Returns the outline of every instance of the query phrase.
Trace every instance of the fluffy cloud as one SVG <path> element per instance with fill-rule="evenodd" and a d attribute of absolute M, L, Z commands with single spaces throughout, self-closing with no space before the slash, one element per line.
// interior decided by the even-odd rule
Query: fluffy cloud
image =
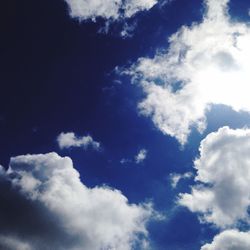
<path fill-rule="evenodd" d="M 88 136 L 79 137 L 74 134 L 76 133 L 70 132 L 68 133 L 62 133 L 57 137 L 57 141 L 59 146 L 61 149 L 75 147 L 82 147 L 85 149 L 89 147 L 91 147 L 96 150 L 99 150 L 100 148 L 100 144 L 101 143 L 94 141 L 92 137 L 88 135 Z"/>
<path fill-rule="evenodd" d="M 135 163 L 137 164 L 141 163 L 146 159 L 147 155 L 147 150 L 145 149 L 141 149 L 135 157 Z"/>
<path fill-rule="evenodd" d="M 249 93 L 250 69 L 249 59 L 250 55 L 249 41 L 250 39 L 250 29 L 248 24 L 232 21 L 228 13 L 228 4 L 229 0 L 204 0 L 206 10 L 203 19 L 201 23 L 195 23 L 189 27 L 185 26 L 181 27 L 178 31 L 169 38 L 169 46 L 167 50 L 158 52 L 154 58 L 140 58 L 137 63 L 124 72 L 129 74 L 135 82 L 139 82 L 143 89 L 146 95 L 145 99 L 140 102 L 138 107 L 141 114 L 150 117 L 154 123 L 163 133 L 176 138 L 181 144 L 185 144 L 192 128 L 195 127 L 201 132 L 206 128 L 206 112 L 210 109 L 211 105 L 221 104 L 229 106 L 236 111 L 250 111 Z"/>
<path fill-rule="evenodd" d="M 227 250 L 249 250 L 250 248 L 250 232 L 240 232 L 236 230 L 229 230 L 223 232 L 216 236 L 211 244 L 207 244 L 202 247 L 201 250 L 222 250 L 220 249 Z"/>
<path fill-rule="evenodd" d="M 117 20 L 131 17 L 137 13 L 141 11 L 148 10 L 152 8 L 157 2 L 157 0 L 124 0 L 126 1 L 120 0 L 65 0 L 70 8 L 70 13 L 71 17 L 79 19 L 81 21 L 86 20 L 90 20 L 88 19 L 94 20 L 99 17 L 103 18 L 107 20 Z"/>
<path fill-rule="evenodd" d="M 216 132 L 210 134 L 201 142 L 200 149 L 200 157 L 194 161 L 194 166 L 197 171 L 196 181 L 199 182 L 192 189 L 191 194 L 180 194 L 179 204 L 187 207 L 193 212 L 198 212 L 202 221 L 213 223 L 219 227 L 223 228 L 236 225 L 239 220 L 249 220 L 248 210 L 250 203 L 250 189 L 249 185 L 250 181 L 250 129 L 240 129 L 234 130 L 227 127 L 223 127 Z"/>
<path fill-rule="evenodd" d="M 23 249 L 21 250 L 41 249 L 45 250 L 50 249 L 70 249 L 74 250 L 87 249 L 112 249 L 127 250 L 132 249 L 134 244 L 140 244 L 141 241 L 144 246 L 147 233 L 146 227 L 146 222 L 152 214 L 152 209 L 150 205 L 141 205 L 129 204 L 125 196 L 122 195 L 120 191 L 105 187 L 87 188 L 80 180 L 79 174 L 73 167 L 71 159 L 67 157 L 62 158 L 54 152 L 49 154 L 31 155 L 25 155 L 11 158 L 10 166 L 7 172 L 1 169 L 0 180 L 0 196 L 1 200 L 0 209 L 0 248 L 10 250 Z"/>

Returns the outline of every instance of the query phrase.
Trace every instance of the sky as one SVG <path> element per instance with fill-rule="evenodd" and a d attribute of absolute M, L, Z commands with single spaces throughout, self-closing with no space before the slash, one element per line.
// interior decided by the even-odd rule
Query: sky
<path fill-rule="evenodd" d="M 7 250 L 234 250 L 250 250 L 250 155 L 250 63 L 250 3 L 246 0 L 56 0 L 31 1 L 8 0 L 2 3 L 0 53 L 0 200 L 0 249 Z"/>

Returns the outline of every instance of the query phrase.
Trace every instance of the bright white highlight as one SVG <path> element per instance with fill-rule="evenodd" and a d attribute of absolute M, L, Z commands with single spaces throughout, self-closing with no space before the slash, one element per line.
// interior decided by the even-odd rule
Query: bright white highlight
<path fill-rule="evenodd" d="M 229 106 L 235 111 L 245 111 L 250 112 L 249 91 L 250 93 L 250 66 L 249 62 L 250 54 L 250 49 L 249 45 L 250 37 L 250 29 L 248 25 L 244 23 L 237 23 L 230 20 L 227 11 L 228 0 L 216 1 L 218 0 L 206 0 L 206 13 L 203 20 L 200 24 L 195 23 L 190 27 L 183 26 L 180 30 L 171 36 L 169 40 L 170 45 L 167 51 L 161 51 L 153 58 L 142 58 L 126 72 L 131 75 L 134 81 L 139 81 L 147 97 L 140 103 L 138 107 L 141 114 L 151 117 L 154 123 L 163 133 L 176 138 L 182 145 L 186 143 L 192 128 L 195 127 L 201 132 L 206 128 L 206 112 L 210 109 L 211 105 L 221 104 Z"/>
<path fill-rule="evenodd" d="M 80 21 L 89 20 L 89 19 L 95 21 L 99 17 L 103 18 L 107 20 L 117 20 L 126 18 L 130 18 L 140 11 L 145 11 L 151 9 L 157 2 L 157 0 L 124 0 L 126 1 L 120 0 L 65 0 L 69 6 L 70 12 L 71 17 L 79 19 Z"/>

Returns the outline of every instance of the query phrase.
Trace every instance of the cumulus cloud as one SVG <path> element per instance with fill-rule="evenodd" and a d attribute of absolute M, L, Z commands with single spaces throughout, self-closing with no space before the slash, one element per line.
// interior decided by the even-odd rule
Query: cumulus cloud
<path fill-rule="evenodd" d="M 137 12 L 143 11 L 151 9 L 157 2 L 157 0 L 99 0 L 65 0 L 69 6 L 70 12 L 71 17 L 79 19 L 80 21 L 89 20 L 94 20 L 99 17 L 103 18 L 103 19 L 116 21 L 121 19 L 133 17 Z"/>
<path fill-rule="evenodd" d="M 147 155 L 147 150 L 145 149 L 141 149 L 135 157 L 135 163 L 137 164 L 141 163 L 146 159 Z"/>
<path fill-rule="evenodd" d="M 249 250 L 250 248 L 250 232 L 240 232 L 236 230 L 228 230 L 223 232 L 216 236 L 211 244 L 207 244 L 202 247 L 201 250 L 222 250 L 220 249 L 227 250 Z"/>
<path fill-rule="evenodd" d="M 211 105 L 223 104 L 229 106 L 235 111 L 250 111 L 249 93 L 250 69 L 249 59 L 250 55 L 249 41 L 250 39 L 250 26 L 246 23 L 232 21 L 228 13 L 228 6 L 229 0 L 204 0 L 205 8 L 205 13 L 203 19 L 200 23 L 194 23 L 190 27 L 184 26 L 169 38 L 169 46 L 167 50 L 160 51 L 152 58 L 141 58 L 131 67 L 124 72 L 132 77 L 133 81 L 138 82 L 142 86 L 146 98 L 139 103 L 138 108 L 140 113 L 151 118 L 156 127 L 160 129 L 164 134 L 169 135 L 176 138 L 181 144 L 185 144 L 192 128 L 197 128 L 199 132 L 203 132 L 206 127 L 206 112 L 210 109 Z"/>
<path fill-rule="evenodd" d="M 85 149 L 91 147 L 96 150 L 99 150 L 100 148 L 100 143 L 95 141 L 94 140 L 90 135 L 79 137 L 75 135 L 76 134 L 72 132 L 64 133 L 62 131 L 62 133 L 58 135 L 57 140 L 58 144 L 61 149 L 75 147 L 81 147 Z"/>
<path fill-rule="evenodd" d="M 192 177 L 194 175 L 190 172 L 186 172 L 188 173 L 181 174 L 175 173 L 171 173 L 170 175 L 170 179 L 172 188 L 176 188 L 179 182 L 183 179 L 188 179 Z"/>
<path fill-rule="evenodd" d="M 224 127 L 215 132 L 210 134 L 202 141 L 199 149 L 200 153 L 200 157 L 195 160 L 194 166 L 197 171 L 197 175 L 195 179 L 198 183 L 192 187 L 191 193 L 180 194 L 179 204 L 187 207 L 193 212 L 198 212 L 202 221 L 205 222 L 213 223 L 219 227 L 223 228 L 235 226 L 241 220 L 249 221 L 248 209 L 250 204 L 250 189 L 249 185 L 250 181 L 250 129 L 241 129 L 233 130 L 228 127 Z"/>
<path fill-rule="evenodd" d="M 2 169 L 0 176 L 0 196 L 1 200 L 0 209 L 0 248 L 8 250 L 55 249 L 65 250 L 68 249 L 76 250 L 85 249 L 112 249 L 127 250 L 132 249 L 135 244 L 139 244 L 146 245 L 146 238 L 147 234 L 146 223 L 153 211 L 150 204 L 140 204 L 142 205 L 129 204 L 127 199 L 120 191 L 105 187 L 87 188 L 80 180 L 79 174 L 73 167 L 71 159 L 67 157 L 61 157 L 55 153 L 47 153 L 49 154 L 31 155 L 24 155 L 11 158 L 10 166 L 7 172 Z"/>

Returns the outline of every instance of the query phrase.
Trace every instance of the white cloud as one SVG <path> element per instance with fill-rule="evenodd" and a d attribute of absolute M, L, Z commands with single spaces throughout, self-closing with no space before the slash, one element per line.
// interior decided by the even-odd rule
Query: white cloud
<path fill-rule="evenodd" d="M 65 0 L 69 6 L 70 10 L 70 14 L 72 18 L 77 18 L 80 20 L 85 20 L 90 19 L 94 20 L 98 17 L 101 17 L 107 19 L 111 18 L 115 19 L 119 17 L 119 8 L 120 10 L 122 4 L 122 0 Z"/>
<path fill-rule="evenodd" d="M 107 20 L 118 20 L 126 18 L 129 18 L 133 16 L 138 12 L 148 10 L 152 8 L 157 2 L 157 0 L 124 0 L 126 1 L 120 0 L 65 0 L 69 6 L 70 12 L 71 17 L 79 19 L 81 21 L 87 20 L 91 20 L 95 21 L 95 19 L 99 17 L 103 18 Z"/>
<path fill-rule="evenodd" d="M 147 155 L 147 150 L 145 149 L 141 149 L 135 157 L 135 163 L 137 164 L 141 163 L 146 159 Z"/>
<path fill-rule="evenodd" d="M 169 38 L 169 48 L 164 51 L 158 51 L 154 58 L 140 58 L 137 63 L 124 72 L 132 76 L 133 80 L 140 83 L 146 95 L 145 99 L 140 102 L 138 107 L 141 114 L 152 118 L 155 125 L 165 134 L 176 138 L 181 144 L 185 144 L 192 128 L 195 127 L 201 132 L 206 128 L 206 113 L 212 105 L 221 104 L 229 106 L 236 111 L 250 111 L 249 93 L 250 89 L 250 66 L 249 62 L 250 52 L 249 44 L 250 36 L 250 29 L 247 23 L 242 23 L 231 20 L 227 12 L 229 0 L 204 0 L 206 11 L 203 19 L 201 23 L 195 23 L 189 27 L 185 26 L 181 27 L 178 31 Z"/>
<path fill-rule="evenodd" d="M 192 177 L 193 176 L 191 172 L 186 172 L 188 173 L 181 174 L 175 173 L 171 173 L 170 175 L 170 179 L 172 188 L 176 188 L 179 182 L 183 179 L 188 179 Z"/>
<path fill-rule="evenodd" d="M 200 149 L 200 157 L 194 161 L 194 166 L 197 171 L 197 175 L 195 179 L 198 183 L 192 187 L 191 195 L 186 193 L 180 195 L 179 204 L 187 207 L 193 212 L 198 212 L 202 221 L 206 222 L 213 223 L 219 227 L 224 228 L 236 225 L 239 220 L 249 221 L 248 210 L 250 203 L 250 153 L 250 129 L 240 129 L 234 130 L 227 127 L 223 127 L 216 132 L 210 134 L 201 142 Z"/>
<path fill-rule="evenodd" d="M 145 149 L 140 149 L 136 155 L 135 154 L 134 158 L 131 159 L 127 158 L 122 158 L 120 161 L 121 164 L 125 164 L 132 163 L 140 164 L 140 163 L 144 162 L 147 157 L 148 151 Z"/>
<path fill-rule="evenodd" d="M 126 0 L 123 9 L 124 7 L 124 14 L 126 18 L 130 18 L 131 17 L 137 13 L 141 11 L 143 11 L 151 9 L 157 2 L 157 0 Z"/>
<path fill-rule="evenodd" d="M 249 250 L 250 248 L 250 232 L 240 232 L 236 230 L 228 230 L 223 232 L 216 236 L 211 244 L 207 244 L 202 247 L 201 250 Z"/>
<path fill-rule="evenodd" d="M 152 214 L 153 211 L 150 204 L 139 205 L 129 204 L 127 199 L 120 191 L 106 187 L 87 188 L 80 180 L 79 174 L 73 167 L 72 160 L 68 157 L 61 157 L 55 153 L 48 154 L 32 155 L 25 155 L 11 158 L 9 171 L 0 175 L 1 180 L 0 185 L 1 192 L 0 195 L 5 202 L 0 204 L 0 217 L 1 221 L 0 230 L 0 247 L 11 250 L 21 249 L 25 250 L 36 249 L 59 249 L 63 250 L 70 249 L 74 250 L 87 249 L 110 249 L 127 250 L 132 249 L 134 244 L 145 243 L 147 234 L 146 223 Z"/>
<path fill-rule="evenodd" d="M 85 149 L 89 147 L 91 147 L 96 150 L 99 150 L 100 148 L 100 143 L 93 140 L 93 139 L 90 135 L 79 137 L 74 134 L 76 133 L 70 132 L 67 133 L 62 133 L 57 137 L 57 141 L 59 146 L 61 149 L 75 147 L 82 147 Z"/>

